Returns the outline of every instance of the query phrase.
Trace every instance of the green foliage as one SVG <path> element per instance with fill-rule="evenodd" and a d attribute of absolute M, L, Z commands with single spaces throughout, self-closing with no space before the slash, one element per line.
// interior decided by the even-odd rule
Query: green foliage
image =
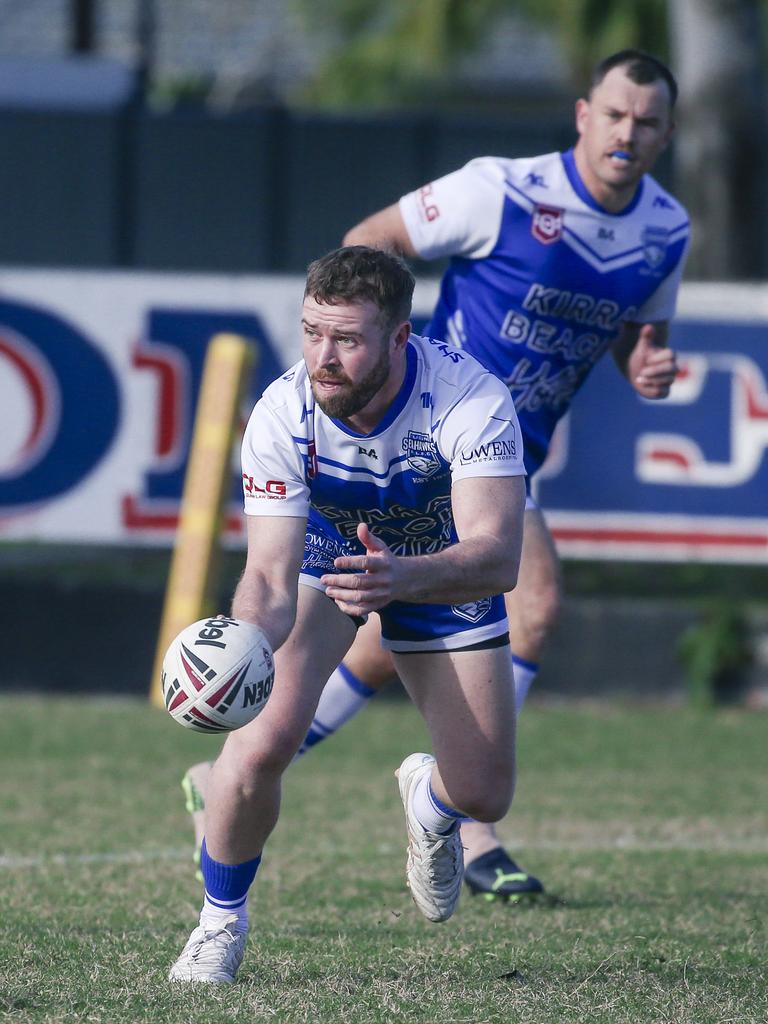
<path fill-rule="evenodd" d="M 667 53 L 666 0 L 466 0 L 388 0 L 297 0 L 303 16 L 312 30 L 330 32 L 338 38 L 338 44 L 305 93 L 305 101 L 332 108 L 377 107 L 424 102 L 436 85 L 450 81 L 455 63 L 488 40 L 502 15 L 517 12 L 556 33 L 570 66 L 574 87 L 585 88 L 593 65 L 608 54 L 627 47 L 639 47 L 664 57 Z"/>
<path fill-rule="evenodd" d="M 755 1023 L 766 1020 L 765 967 L 768 817 L 763 797 L 764 719 L 737 710 L 713 717 L 685 709 L 597 706 L 525 707 L 519 734 L 520 781 L 514 809 L 501 831 L 523 864 L 544 878 L 551 896 L 537 905 L 512 907 L 463 898 L 456 916 L 445 925 L 431 926 L 414 909 L 404 885 L 405 831 L 392 768 L 426 741 L 419 717 L 407 702 L 379 698 L 359 719 L 286 773 L 282 819 L 267 848 L 251 900 L 252 936 L 237 986 L 178 990 L 165 976 L 194 922 L 201 900 L 191 861 L 191 835 L 178 782 L 191 760 L 212 756 L 219 742 L 184 731 L 143 701 L 0 697 L 3 927 L 0 933 L 0 1020 L 15 1024 L 229 1024 L 233 1021 L 353 1024 L 461 1022 L 504 1024 L 637 1024 L 643 1020 L 675 1024 Z"/>
<path fill-rule="evenodd" d="M 592 67 L 602 59 L 611 54 L 629 47 L 645 50 L 664 59 L 668 54 L 667 23 L 667 0 L 556 0 L 519 0 L 517 7 L 544 25 L 554 25 L 561 45 L 568 61 L 574 85 L 581 91 L 587 88 Z"/>
<path fill-rule="evenodd" d="M 742 607 L 732 602 L 712 601 L 704 608 L 699 621 L 687 629 L 679 640 L 678 653 L 686 669 L 689 692 L 692 702 L 699 707 L 708 707 L 718 703 L 732 701 L 738 697 L 742 686 L 744 673 L 752 665 L 753 653 L 749 626 Z"/>
<path fill-rule="evenodd" d="M 475 50 L 492 29 L 495 19 L 509 5 L 503 0 L 425 0 L 393 0 L 383 4 L 378 0 L 298 0 L 308 25 L 318 31 L 332 27 L 338 37 L 338 45 L 307 90 L 304 98 L 315 105 L 333 108 L 390 106 L 404 102 L 418 102 L 425 99 L 424 89 L 450 76 L 451 65 L 460 57 Z"/>

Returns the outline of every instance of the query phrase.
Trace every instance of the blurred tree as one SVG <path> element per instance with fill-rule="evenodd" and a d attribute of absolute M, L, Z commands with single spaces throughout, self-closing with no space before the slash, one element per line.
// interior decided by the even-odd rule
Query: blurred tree
<path fill-rule="evenodd" d="M 339 44 L 308 87 L 308 94 L 316 105 L 341 108 L 387 106 L 427 99 L 423 87 L 453 80 L 456 61 L 478 50 L 493 32 L 501 15 L 516 13 L 554 29 L 569 63 L 574 87 L 581 89 L 586 85 L 591 67 L 603 56 L 630 45 L 667 55 L 666 0 L 421 0 L 417 3 L 407 0 L 297 0 L 306 20 L 315 31 L 329 30 L 338 37 Z"/>
<path fill-rule="evenodd" d="M 568 60 L 574 87 L 580 91 L 587 87 L 592 69 L 603 57 L 628 47 L 638 48 L 652 53 L 665 60 L 668 56 L 667 0 L 515 0 L 506 9 L 516 9 L 526 13 L 532 19 L 555 28 L 561 46 Z"/>
<path fill-rule="evenodd" d="M 675 150 L 678 193 L 692 214 L 693 231 L 688 276 L 706 279 L 741 279 L 761 276 L 766 270 L 764 226 L 768 203 L 765 183 L 767 118 L 765 104 L 763 14 L 766 0 L 670 0 L 669 6 L 673 61 L 680 85 L 680 116 Z"/>
<path fill-rule="evenodd" d="M 299 5 L 308 24 L 316 31 L 329 30 L 338 37 L 339 43 L 305 91 L 315 105 L 333 108 L 366 107 L 385 107 L 424 100 L 424 86 L 452 79 L 451 69 L 456 60 L 477 48 L 492 29 L 498 15 L 510 8 L 507 0 L 397 0 L 299 0 Z"/>

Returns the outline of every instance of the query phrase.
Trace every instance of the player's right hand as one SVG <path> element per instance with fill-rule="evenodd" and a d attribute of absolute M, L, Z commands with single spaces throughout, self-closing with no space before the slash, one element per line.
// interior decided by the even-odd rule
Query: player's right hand
<path fill-rule="evenodd" d="M 393 599 L 398 577 L 398 559 L 383 541 L 373 535 L 366 524 L 359 524 L 357 530 L 358 538 L 367 551 L 362 555 L 340 556 L 334 560 L 335 567 L 340 571 L 335 574 L 324 574 L 319 581 L 325 586 L 327 596 L 334 600 L 340 610 L 350 615 L 366 615 L 383 607 Z"/>

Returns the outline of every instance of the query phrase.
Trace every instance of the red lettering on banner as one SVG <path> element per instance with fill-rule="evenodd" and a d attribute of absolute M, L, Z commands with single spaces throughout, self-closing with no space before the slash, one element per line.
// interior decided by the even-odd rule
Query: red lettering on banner
<path fill-rule="evenodd" d="M 150 369 L 155 371 L 159 379 L 159 394 L 158 413 L 156 425 L 155 452 L 158 458 L 164 459 L 174 456 L 177 452 L 183 433 L 183 410 L 182 401 L 183 395 L 182 378 L 183 368 L 177 354 L 168 349 L 167 354 L 160 354 L 155 349 L 150 353 L 142 350 L 139 343 L 134 350 L 132 364 L 139 369 Z"/>
<path fill-rule="evenodd" d="M 153 531 L 172 532 L 177 529 L 180 519 L 177 502 L 160 503 L 156 500 L 142 505 L 141 501 L 130 495 L 122 497 L 122 520 L 125 530 L 138 532 Z M 223 527 L 227 534 L 240 535 L 244 529 L 244 521 L 241 512 L 229 511 L 224 518 Z"/>

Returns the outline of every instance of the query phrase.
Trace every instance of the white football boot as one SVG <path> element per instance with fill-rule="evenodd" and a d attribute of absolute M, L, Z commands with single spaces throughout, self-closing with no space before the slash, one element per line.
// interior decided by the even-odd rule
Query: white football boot
<path fill-rule="evenodd" d="M 427 919 L 434 922 L 446 921 L 453 914 L 459 901 L 464 870 L 463 855 L 458 824 L 447 834 L 429 832 L 418 821 L 410 810 L 410 794 L 416 782 L 431 772 L 435 762 L 434 756 L 416 752 L 405 759 L 396 773 L 401 797 L 405 811 L 408 840 L 406 875 L 412 897 L 418 908 Z"/>
<path fill-rule="evenodd" d="M 245 951 L 247 931 L 237 930 L 237 916 L 233 915 L 217 925 L 200 925 L 194 929 L 180 956 L 171 969 L 169 975 L 170 981 L 222 984 L 234 983 Z"/>

